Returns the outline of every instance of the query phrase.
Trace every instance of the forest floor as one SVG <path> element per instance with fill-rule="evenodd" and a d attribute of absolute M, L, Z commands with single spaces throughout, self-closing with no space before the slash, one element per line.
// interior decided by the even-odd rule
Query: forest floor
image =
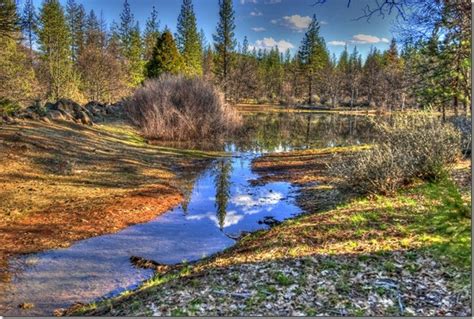
<path fill-rule="evenodd" d="M 18 120 L 16 124 L 2 125 L 0 131 L 0 268 L 9 255 L 35 252 L 47 249 L 69 246 L 75 241 L 108 233 L 113 233 L 133 224 L 146 222 L 178 205 L 182 199 L 182 190 L 193 185 L 193 177 L 199 168 L 203 168 L 218 153 L 189 151 L 153 146 L 146 143 L 133 128 L 122 122 L 113 122 L 92 126 L 85 126 L 67 122 L 48 123 L 39 121 Z"/>
<path fill-rule="evenodd" d="M 301 151 L 266 156 L 255 161 L 254 168 L 262 176 L 256 183 L 280 180 L 286 180 L 301 186 L 298 203 L 307 213 L 267 230 L 248 235 L 240 240 L 233 248 L 193 265 L 183 265 L 165 273 L 158 273 L 138 290 L 127 292 L 118 297 L 90 305 L 73 307 L 67 314 L 82 315 L 120 315 L 124 316 L 151 315 L 241 316 L 262 315 L 304 315 L 359 316 L 438 315 L 471 316 L 471 163 L 465 159 L 453 167 L 451 176 L 435 183 L 420 183 L 399 191 L 395 196 L 381 196 L 363 197 L 339 191 L 336 182 L 326 174 L 326 163 L 330 162 L 335 151 L 342 154 L 359 150 L 355 148 L 335 148 L 323 150 Z"/>

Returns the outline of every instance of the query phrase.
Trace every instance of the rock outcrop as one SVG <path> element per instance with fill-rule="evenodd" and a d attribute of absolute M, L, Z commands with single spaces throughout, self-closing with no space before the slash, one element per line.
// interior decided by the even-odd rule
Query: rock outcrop
<path fill-rule="evenodd" d="M 122 116 L 122 109 L 120 104 L 116 105 L 107 105 L 94 101 L 90 102 L 83 106 L 69 99 L 61 99 L 54 103 L 46 103 L 43 108 L 38 104 L 29 107 L 15 113 L 13 117 L 2 119 L 2 122 L 9 124 L 14 121 L 14 118 L 22 119 L 39 120 L 48 122 L 53 121 L 65 121 L 74 122 L 79 124 L 92 126 L 94 123 L 103 122 L 108 118 L 118 116 Z"/>

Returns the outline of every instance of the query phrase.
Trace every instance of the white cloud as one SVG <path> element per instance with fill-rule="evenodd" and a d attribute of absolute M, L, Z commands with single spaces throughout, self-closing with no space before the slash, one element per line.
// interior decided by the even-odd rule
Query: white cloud
<path fill-rule="evenodd" d="M 353 36 L 351 41 L 352 43 L 367 44 L 385 43 L 388 43 L 389 41 L 388 39 L 384 38 L 380 38 L 375 36 L 363 34 L 357 34 Z"/>
<path fill-rule="evenodd" d="M 263 14 L 263 13 L 257 10 L 253 11 L 249 14 L 252 16 L 262 16 Z"/>
<path fill-rule="evenodd" d="M 335 40 L 336 41 L 332 41 L 328 42 L 329 45 L 336 46 L 345 46 L 347 43 L 345 41 L 341 41 Z"/>
<path fill-rule="evenodd" d="M 240 0 L 241 5 L 242 4 L 251 3 L 256 4 L 257 2 L 257 0 Z"/>
<path fill-rule="evenodd" d="M 251 29 L 255 32 L 261 32 L 266 31 L 266 29 L 262 27 L 254 27 Z"/>
<path fill-rule="evenodd" d="M 235 205 L 239 207 L 243 210 L 245 214 L 253 214 L 261 210 L 256 210 L 257 207 L 268 206 L 273 206 L 278 204 L 283 199 L 283 195 L 279 192 L 265 193 L 262 192 L 257 195 L 259 196 L 255 198 L 247 194 L 239 194 L 231 198 L 230 202 Z"/>
<path fill-rule="evenodd" d="M 234 211 L 230 211 L 226 213 L 225 219 L 223 224 L 223 228 L 227 228 L 228 227 L 239 223 L 244 217 L 243 215 L 239 215 Z M 208 219 L 212 221 L 218 227 L 220 227 L 218 217 L 217 219 L 216 213 L 212 212 L 209 212 L 205 214 L 186 216 L 187 221 L 188 220 L 202 220 L 207 218 Z"/>
<path fill-rule="evenodd" d="M 289 27 L 293 29 L 298 31 L 302 31 L 307 29 L 312 20 L 312 18 L 308 16 L 302 16 L 295 14 L 297 15 L 287 16 L 283 17 L 283 23 Z"/>
<path fill-rule="evenodd" d="M 294 48 L 293 44 L 287 41 L 283 40 L 277 41 L 272 37 L 268 38 L 265 38 L 261 40 L 257 40 L 253 46 L 251 46 L 251 49 L 256 48 L 258 51 L 258 49 L 267 50 L 277 47 L 282 52 L 287 51 L 285 50 Z"/>

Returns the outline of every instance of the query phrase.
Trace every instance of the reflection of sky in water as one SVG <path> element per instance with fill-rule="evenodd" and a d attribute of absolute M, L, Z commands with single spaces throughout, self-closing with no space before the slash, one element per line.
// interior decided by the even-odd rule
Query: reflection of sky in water
<path fill-rule="evenodd" d="M 237 236 L 243 231 L 254 231 L 268 226 L 257 223 L 268 215 L 282 221 L 300 212 L 290 199 L 293 192 L 291 186 L 286 183 L 274 183 L 263 186 L 251 186 L 250 181 L 259 177 L 250 170 L 251 160 L 255 155 L 241 154 L 233 159 L 225 159 L 228 171 L 221 170 L 222 165 L 217 164 L 209 169 L 196 181 L 186 212 L 180 206 L 148 223 L 130 227 L 116 234 L 92 238 L 78 242 L 69 248 L 49 251 L 18 258 L 10 261 L 11 271 L 15 273 L 12 282 L 0 283 L 0 314 L 30 315 L 39 314 L 51 314 L 55 308 L 65 307 L 77 302 L 88 302 L 111 293 L 115 294 L 126 288 L 132 288 L 152 275 L 152 271 L 133 268 L 129 260 L 132 255 L 167 264 L 178 263 L 184 260 L 193 261 L 220 251 L 231 246 L 236 242 L 229 237 Z M 216 204 L 219 198 L 226 204 L 224 216 L 219 216 Z M 26 302 L 35 304 L 35 308 L 29 311 L 18 309 L 18 304 Z M 225 190 L 218 189 L 217 180 L 227 182 L 219 184 L 227 186 Z"/>

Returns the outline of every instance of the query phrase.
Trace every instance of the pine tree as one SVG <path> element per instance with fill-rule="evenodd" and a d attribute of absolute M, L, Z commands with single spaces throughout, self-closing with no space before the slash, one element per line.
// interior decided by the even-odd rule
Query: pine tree
<path fill-rule="evenodd" d="M 85 35 L 86 19 L 86 15 L 85 10 L 82 4 L 77 4 L 75 0 L 68 0 L 66 7 L 66 17 L 69 30 L 71 37 L 71 54 L 73 61 L 76 61 L 79 54 L 85 43 Z"/>
<path fill-rule="evenodd" d="M 131 79 L 131 86 L 135 87 L 142 83 L 144 79 L 144 72 L 145 62 L 143 59 L 143 46 L 139 24 L 138 21 L 135 26 L 132 30 L 130 41 L 130 47 L 126 57 L 127 57 L 130 66 L 129 70 Z"/>
<path fill-rule="evenodd" d="M 45 0 L 41 8 L 40 13 L 38 34 L 39 46 L 43 63 L 43 70 L 45 77 L 44 81 L 48 83 L 48 97 L 53 100 L 65 97 L 76 99 L 80 99 L 77 88 L 78 79 L 74 73 L 71 57 L 71 37 L 63 9 L 58 0 Z"/>
<path fill-rule="evenodd" d="M 224 93 L 227 94 L 227 84 L 232 67 L 233 53 L 235 49 L 236 43 L 234 29 L 235 31 L 235 13 L 233 7 L 232 0 L 219 0 L 219 17 L 220 19 L 216 31 L 213 37 L 216 54 L 215 71 L 217 79 L 224 89 Z"/>
<path fill-rule="evenodd" d="M 362 61 L 359 53 L 357 47 L 355 47 L 349 58 L 348 72 L 347 77 L 349 82 L 350 92 L 350 96 L 351 100 L 350 105 L 351 109 L 353 107 L 358 98 L 359 92 L 359 87 L 362 74 Z"/>
<path fill-rule="evenodd" d="M 249 44 L 247 36 L 244 36 L 244 38 L 242 46 L 242 54 L 247 56 L 249 53 Z"/>
<path fill-rule="evenodd" d="M 213 74 L 214 64 L 214 53 L 210 44 L 205 48 L 205 49 L 203 53 L 203 60 L 202 64 L 203 68 L 203 76 L 204 80 L 209 82 L 213 82 L 214 78 L 214 72 Z"/>
<path fill-rule="evenodd" d="M 341 73 L 345 74 L 348 72 L 349 64 L 349 55 L 347 45 L 344 48 L 344 49 L 340 56 L 337 64 L 337 68 Z"/>
<path fill-rule="evenodd" d="M 315 80 L 322 80 L 322 72 L 329 64 L 329 54 L 326 47 L 324 39 L 319 35 L 320 27 L 315 15 L 313 15 L 313 18 L 304 37 L 302 44 L 298 53 L 299 59 L 303 67 L 303 71 L 306 76 L 308 88 L 308 100 L 309 104 L 313 104 L 313 92 L 315 85 Z"/>
<path fill-rule="evenodd" d="M 0 0 L 0 37 L 12 37 L 10 38 L 16 37 L 16 33 L 19 28 L 19 19 L 17 13 L 17 9 L 16 5 L 15 0 Z"/>
<path fill-rule="evenodd" d="M 102 29 L 106 28 L 100 24 L 104 24 L 98 20 L 97 16 L 93 10 L 91 10 L 87 18 L 85 29 L 85 45 L 93 45 L 99 47 L 105 47 L 106 38 L 105 31 Z"/>
<path fill-rule="evenodd" d="M 147 63 L 146 68 L 146 77 L 151 78 L 159 77 L 161 74 L 166 73 L 177 74 L 181 72 L 182 68 L 182 59 L 177 48 L 175 41 L 172 34 L 169 30 L 165 30 L 162 34 L 157 40 L 155 47 L 153 51 L 152 59 Z"/>
<path fill-rule="evenodd" d="M 127 60 L 129 77 L 130 82 L 129 87 L 135 87 L 141 83 L 144 79 L 144 70 L 145 62 L 143 59 L 143 42 L 141 36 L 140 28 L 138 23 L 135 19 L 127 0 L 125 0 L 123 10 L 120 16 L 121 21 L 118 30 L 120 41 L 122 55 Z"/>
<path fill-rule="evenodd" d="M 124 0 L 123 10 L 120 16 L 120 25 L 118 30 L 120 37 L 121 44 L 124 56 L 128 56 L 130 54 L 129 50 L 130 51 L 134 29 L 136 25 L 134 16 L 129 5 L 128 0 Z"/>
<path fill-rule="evenodd" d="M 147 21 L 143 39 L 144 43 L 144 58 L 146 61 L 150 60 L 152 55 L 154 46 L 159 35 L 159 25 L 158 14 L 156 10 L 155 6 L 153 6 L 151 14 Z"/>
<path fill-rule="evenodd" d="M 204 31 L 201 27 L 200 31 L 199 38 L 201 48 L 203 52 L 208 46 L 208 42 Z"/>
<path fill-rule="evenodd" d="M 112 21 L 110 29 L 108 34 L 107 41 L 109 51 L 114 55 L 117 59 L 122 58 L 121 49 L 120 36 L 119 32 L 119 28 L 116 22 Z"/>
<path fill-rule="evenodd" d="M 184 73 L 191 76 L 196 75 L 202 75 L 202 50 L 200 36 L 197 30 L 196 18 L 193 7 L 192 0 L 183 0 L 177 26 L 176 41 L 179 50 L 183 59 L 184 67 Z"/>
<path fill-rule="evenodd" d="M 34 0 L 26 0 L 23 10 L 21 18 L 21 24 L 23 32 L 26 37 L 28 41 L 28 46 L 30 50 L 30 54 L 33 50 L 33 44 L 35 40 L 35 32 L 37 28 L 38 22 L 38 18 L 33 1 Z"/>
<path fill-rule="evenodd" d="M 367 57 L 366 61 L 363 68 L 364 78 L 364 89 L 366 90 L 367 102 L 369 106 L 378 105 L 381 103 L 381 91 L 383 90 L 379 84 L 382 82 L 383 64 L 383 58 L 381 53 L 376 48 L 372 48 L 370 52 Z"/>
<path fill-rule="evenodd" d="M 384 86 L 383 93 L 384 91 L 382 105 L 391 109 L 397 105 L 400 100 L 399 92 L 400 87 L 401 73 L 401 61 L 399 57 L 397 45 L 396 40 L 392 39 L 390 46 L 388 50 L 384 52 L 383 57 L 383 71 L 384 75 L 383 80 L 385 81 L 381 84 Z"/>

